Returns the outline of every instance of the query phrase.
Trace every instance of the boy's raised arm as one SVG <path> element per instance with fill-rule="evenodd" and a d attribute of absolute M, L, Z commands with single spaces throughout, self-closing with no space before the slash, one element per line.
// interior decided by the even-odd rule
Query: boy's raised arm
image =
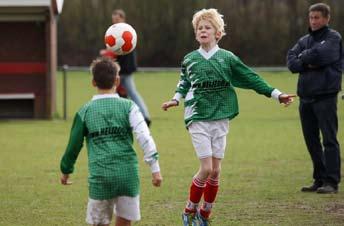
<path fill-rule="evenodd" d="M 178 106 L 181 99 L 185 97 L 191 86 L 191 84 L 189 80 L 187 78 L 187 68 L 184 61 L 182 64 L 181 68 L 180 79 L 177 85 L 176 92 L 172 99 L 169 101 L 164 102 L 162 105 L 162 109 L 166 111 L 167 111 L 167 109 L 171 107 Z"/>

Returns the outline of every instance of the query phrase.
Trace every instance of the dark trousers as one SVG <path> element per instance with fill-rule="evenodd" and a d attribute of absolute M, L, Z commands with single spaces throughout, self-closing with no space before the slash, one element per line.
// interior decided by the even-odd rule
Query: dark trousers
<path fill-rule="evenodd" d="M 313 177 L 316 182 L 320 182 L 329 183 L 335 186 L 339 185 L 341 175 L 340 147 L 337 138 L 338 125 L 337 108 L 337 96 L 318 100 L 307 100 L 301 99 L 300 102 L 299 110 L 304 138 L 313 163 Z M 323 142 L 321 144 L 320 131 L 321 133 Z"/>

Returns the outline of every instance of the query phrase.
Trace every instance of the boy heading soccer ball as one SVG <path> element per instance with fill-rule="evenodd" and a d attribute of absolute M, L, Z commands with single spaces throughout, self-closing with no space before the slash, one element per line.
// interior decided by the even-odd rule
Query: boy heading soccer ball
<path fill-rule="evenodd" d="M 184 118 L 186 126 L 191 136 L 192 142 L 200 162 L 200 168 L 194 177 L 190 188 L 189 199 L 182 215 L 184 225 L 196 225 L 198 220 L 202 226 L 208 225 L 208 221 L 219 187 L 219 179 L 221 168 L 221 160 L 223 159 L 226 145 L 226 136 L 228 132 L 229 125 L 229 121 L 239 114 L 237 97 L 234 87 L 248 89 L 252 89 L 258 93 L 273 98 L 288 106 L 293 100 L 294 95 L 283 94 L 278 90 L 272 87 L 268 84 L 257 74 L 248 67 L 236 56 L 232 52 L 219 48 L 218 43 L 225 34 L 223 16 L 215 9 L 203 9 L 194 14 L 192 22 L 197 42 L 200 44 L 200 48 L 186 55 L 183 60 L 181 68 L 181 76 L 174 96 L 171 101 L 163 103 L 162 107 L 165 111 L 171 107 L 178 106 L 181 98 L 184 98 L 185 112 Z M 199 205 L 203 195 L 203 203 L 199 208 Z"/>

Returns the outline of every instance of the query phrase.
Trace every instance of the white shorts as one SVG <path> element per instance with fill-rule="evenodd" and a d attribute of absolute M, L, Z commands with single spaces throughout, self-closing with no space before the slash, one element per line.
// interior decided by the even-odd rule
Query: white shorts
<path fill-rule="evenodd" d="M 208 157 L 213 157 L 221 159 L 224 158 L 224 154 L 226 146 L 226 135 L 228 134 L 229 126 L 229 119 L 222 119 L 224 120 L 208 121 L 204 121 L 192 122 L 188 129 L 191 136 L 192 142 L 198 157 L 200 159 Z"/>
<path fill-rule="evenodd" d="M 113 214 L 127 220 L 133 221 L 137 221 L 141 219 L 140 213 L 139 200 L 139 196 L 133 197 L 124 196 L 120 196 L 114 199 L 104 200 L 96 200 L 89 198 L 87 209 L 86 222 L 91 225 L 106 224 L 110 224 Z"/>

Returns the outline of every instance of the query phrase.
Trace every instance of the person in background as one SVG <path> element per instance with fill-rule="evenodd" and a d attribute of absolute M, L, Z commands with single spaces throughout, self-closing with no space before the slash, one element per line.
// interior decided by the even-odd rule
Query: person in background
<path fill-rule="evenodd" d="M 120 77 L 121 83 L 119 87 L 117 92 L 123 97 L 128 97 L 134 101 L 137 105 L 142 113 L 146 122 L 149 127 L 151 123 L 151 118 L 147 107 L 143 99 L 140 94 L 137 90 L 134 81 L 133 74 L 137 69 L 136 51 L 134 50 L 130 53 L 126 55 L 121 55 L 117 56 L 109 50 L 103 49 L 100 51 L 100 55 L 115 59 L 119 64 L 121 68 L 120 73 Z M 115 9 L 112 13 L 112 24 L 121 23 L 126 23 L 126 15 L 123 9 Z"/>
<path fill-rule="evenodd" d="M 287 58 L 287 65 L 291 72 L 299 74 L 297 89 L 297 93 L 300 98 L 299 111 L 303 134 L 305 142 L 313 163 L 313 185 L 302 187 L 301 192 L 333 193 L 337 193 L 341 177 L 341 168 L 340 147 L 337 138 L 338 124 L 337 109 L 338 93 L 341 89 L 343 54 L 342 38 L 340 34 L 329 27 L 330 15 L 330 7 L 322 2 L 309 6 L 309 34 L 301 37 L 295 45 L 288 51 Z M 322 143 L 320 136 L 320 131 L 322 136 Z"/>

